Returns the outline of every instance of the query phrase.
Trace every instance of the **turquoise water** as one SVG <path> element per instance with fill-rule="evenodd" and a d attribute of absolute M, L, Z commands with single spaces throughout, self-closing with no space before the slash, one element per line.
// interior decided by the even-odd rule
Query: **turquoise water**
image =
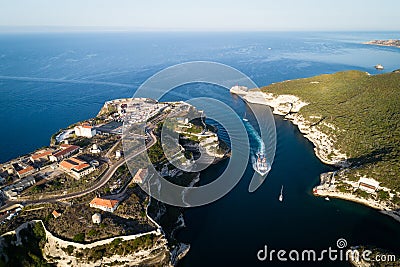
<path fill-rule="evenodd" d="M 373 66 L 379 63 L 385 65 L 385 72 L 399 68 L 400 49 L 361 45 L 364 40 L 393 38 L 393 33 L 91 33 L 65 34 L 0 34 L 0 124 L 0 163 L 48 144 L 50 136 L 59 129 L 80 120 L 95 116 L 105 101 L 113 98 L 130 97 L 141 83 L 161 69 L 179 63 L 194 60 L 211 60 L 231 65 L 249 76 L 260 86 L 274 82 L 351 69 L 378 73 Z M 400 236 L 399 224 L 375 211 L 357 204 L 336 200 L 327 201 L 311 196 L 311 190 L 318 182 L 319 173 L 330 170 L 315 157 L 312 146 L 293 125 L 279 117 L 275 117 L 277 128 L 277 152 L 271 172 L 262 186 L 252 194 L 247 191 L 252 173 L 250 163 L 240 183 L 227 195 L 217 202 L 203 207 L 189 209 L 184 213 L 187 227 L 179 233 L 178 240 L 192 244 L 192 248 L 179 266 L 255 266 L 269 265 L 257 261 L 256 254 L 265 244 L 274 249 L 316 248 L 323 249 L 335 245 L 337 238 L 346 238 L 349 245 L 370 244 L 389 249 L 397 249 Z M 165 98 L 172 99 L 201 96 L 214 97 L 230 105 L 242 116 L 247 108 L 243 102 L 225 91 L 198 85 L 181 88 Z M 222 162 L 201 173 L 201 183 L 206 183 L 214 179 L 224 168 L 227 162 Z M 284 203 L 278 201 L 281 185 L 284 185 Z M 218 132 L 222 138 L 228 138 L 223 128 Z M 335 263 L 334 267 L 347 264 Z"/>

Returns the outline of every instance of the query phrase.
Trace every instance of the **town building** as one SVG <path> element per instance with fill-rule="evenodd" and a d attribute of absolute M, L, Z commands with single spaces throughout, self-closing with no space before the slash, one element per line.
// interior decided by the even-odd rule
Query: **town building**
<path fill-rule="evenodd" d="M 3 187 L 3 192 L 6 197 L 10 199 L 16 199 L 19 193 L 24 190 L 24 189 L 33 185 L 36 183 L 34 177 L 30 176 L 28 177 L 27 177 L 14 184 L 7 186 L 4 189 Z"/>
<path fill-rule="evenodd" d="M 107 199 L 96 197 L 90 203 L 90 207 L 96 208 L 100 209 L 104 211 L 113 212 L 115 211 L 119 204 L 119 200 Z"/>
<path fill-rule="evenodd" d="M 50 161 L 55 162 L 60 161 L 64 159 L 69 157 L 75 153 L 78 152 L 80 147 L 78 146 L 66 144 L 61 144 L 59 149 L 54 152 L 53 153 L 51 156 L 49 156 Z"/>
<path fill-rule="evenodd" d="M 137 183 L 143 183 L 144 179 L 147 177 L 148 173 L 148 169 L 139 169 L 136 173 L 134 177 L 133 176 L 133 181 Z"/>
<path fill-rule="evenodd" d="M 369 193 L 372 193 L 377 192 L 375 191 L 379 189 L 379 182 L 373 179 L 363 177 L 359 179 L 359 184 L 358 188 Z"/>
<path fill-rule="evenodd" d="M 122 132 L 123 122 L 117 121 L 111 121 L 107 123 L 96 127 L 96 132 L 98 132 L 100 134 L 107 135 L 111 134 L 118 135 L 122 135 Z"/>
<path fill-rule="evenodd" d="M 56 210 L 53 210 L 52 214 L 54 218 L 57 218 L 61 216 L 61 213 Z"/>
<path fill-rule="evenodd" d="M 96 129 L 90 125 L 88 124 L 85 124 L 81 125 L 74 127 L 74 131 L 76 136 L 87 137 L 87 138 L 91 138 L 96 135 Z"/>
<path fill-rule="evenodd" d="M 94 154 L 99 154 L 102 150 L 97 144 L 93 144 L 91 149 L 90 150 L 91 153 Z"/>
<path fill-rule="evenodd" d="M 42 150 L 30 156 L 30 159 L 32 163 L 38 163 L 48 161 L 50 156 L 52 155 L 52 151 L 48 150 Z"/>
<path fill-rule="evenodd" d="M 15 172 L 13 165 L 11 163 L 7 163 L 3 165 L 1 171 L 2 169 L 2 172 L 7 174 L 8 175 L 13 175 Z"/>
<path fill-rule="evenodd" d="M 27 176 L 31 174 L 35 171 L 35 168 L 33 166 L 20 162 L 15 162 L 17 163 L 13 163 L 12 165 L 14 169 L 16 174 L 17 174 L 19 178 L 22 178 Z"/>
<path fill-rule="evenodd" d="M 92 222 L 95 224 L 100 224 L 101 222 L 101 214 L 97 213 L 96 213 L 92 215 Z"/>
<path fill-rule="evenodd" d="M 79 159 L 75 157 L 71 157 L 73 158 L 66 159 L 62 161 L 59 165 L 60 168 L 64 171 L 76 178 L 79 179 L 91 173 L 95 170 L 95 167 L 91 165 L 87 162 L 83 160 Z"/>

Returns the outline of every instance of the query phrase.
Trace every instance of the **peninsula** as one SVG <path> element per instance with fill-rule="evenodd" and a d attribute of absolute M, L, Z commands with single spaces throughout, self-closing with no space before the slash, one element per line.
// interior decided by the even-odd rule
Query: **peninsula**
<path fill-rule="evenodd" d="M 198 181 L 199 173 L 184 172 L 169 164 L 163 152 L 160 141 L 161 129 L 165 123 L 169 131 L 175 131 L 179 136 L 180 154 L 173 159 L 183 162 L 191 161 L 202 151 L 213 157 L 215 163 L 227 156 L 230 149 L 218 137 L 211 126 L 204 123 L 204 117 L 191 119 L 196 110 L 193 106 L 180 102 L 160 102 L 145 98 L 126 98 L 106 102 L 96 117 L 69 126 L 54 134 L 51 138 L 50 145 L 0 165 L 0 265 L 5 266 L 35 265 L 46 266 L 101 266 L 105 265 L 120 266 L 173 266 L 186 254 L 191 246 L 175 241 L 174 232 L 184 225 L 182 210 L 167 206 L 149 197 L 138 185 L 146 181 L 148 169 L 135 169 L 134 176 L 130 173 L 126 162 L 147 150 L 148 157 L 160 175 L 171 182 L 185 186 L 192 186 Z M 124 157 L 122 140 L 122 126 L 141 124 L 146 123 L 146 131 L 135 138 L 144 142 L 145 148 L 133 148 L 132 153 Z M 166 120 L 172 113 L 180 115 L 174 121 Z"/>
<path fill-rule="evenodd" d="M 324 197 L 329 196 L 358 202 L 380 210 L 399 220 L 400 196 L 400 122 L 400 74 L 396 72 L 377 75 L 371 75 L 367 73 L 358 71 L 346 71 L 332 74 L 327 74 L 309 78 L 285 81 L 277 83 L 258 89 L 240 92 L 244 100 L 253 103 L 263 104 L 272 107 L 274 113 L 283 116 L 297 125 L 301 133 L 315 145 L 315 153 L 322 162 L 335 166 L 337 170 L 333 172 L 321 174 L 321 184 L 315 187 L 313 191 L 315 195 Z"/>

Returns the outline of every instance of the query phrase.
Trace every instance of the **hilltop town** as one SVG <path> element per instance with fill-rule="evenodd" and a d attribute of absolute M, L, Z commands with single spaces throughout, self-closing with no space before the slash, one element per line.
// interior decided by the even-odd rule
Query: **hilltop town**
<path fill-rule="evenodd" d="M 183 152 L 176 160 L 191 162 L 196 151 L 192 149 L 201 147 L 221 160 L 229 149 L 219 141 L 216 133 L 208 129 L 203 121 L 187 119 L 188 112 L 194 112 L 194 107 L 181 102 L 171 103 L 160 103 L 151 99 L 133 98 L 115 100 L 106 102 L 96 117 L 70 126 L 57 132 L 51 137 L 50 146 L 44 147 L 0 165 L 1 201 L 0 227 L 1 231 L 0 262 L 11 265 L 22 260 L 32 263 L 54 263 L 60 265 L 82 265 L 95 266 L 101 263 L 137 265 L 174 265 L 187 251 L 189 246 L 175 242 L 172 233 L 177 226 L 179 227 L 182 219 L 180 214 L 168 222 L 164 229 L 158 222 L 166 208 L 163 204 L 153 200 L 141 190 L 138 184 L 144 183 L 148 175 L 148 169 L 138 168 L 131 174 L 127 165 L 122 142 L 123 126 L 145 124 L 145 132 L 136 138 L 144 142 L 145 147 L 133 152 L 138 155 L 146 151 L 162 177 L 178 184 L 193 185 L 198 177 L 196 173 L 186 173 L 170 165 L 162 152 L 160 142 L 160 132 L 166 117 L 172 113 L 180 115 L 168 128 L 180 134 L 180 148 Z M 33 234 L 31 245 L 36 249 L 21 248 L 21 237 Z M 10 258 L 9 250 L 22 249 L 20 259 Z M 190 146 L 190 153 L 184 152 Z M 125 249 L 117 251 L 117 246 Z"/>

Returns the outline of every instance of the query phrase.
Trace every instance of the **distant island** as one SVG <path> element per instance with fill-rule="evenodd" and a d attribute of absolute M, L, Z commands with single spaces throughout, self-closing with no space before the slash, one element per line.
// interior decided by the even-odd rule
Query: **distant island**
<path fill-rule="evenodd" d="M 336 167 L 337 171 L 321 174 L 321 183 L 314 188 L 313 192 L 316 196 L 340 198 L 360 203 L 382 211 L 400 221 L 400 129 L 399 125 L 400 117 L 400 76 L 398 71 L 379 75 L 373 75 L 359 71 L 346 71 L 332 74 L 326 74 L 314 77 L 287 81 L 272 84 L 257 90 L 241 90 L 240 94 L 247 102 L 262 104 L 272 107 L 274 113 L 283 116 L 297 125 L 301 133 L 314 144 L 316 156 L 323 162 Z"/>
<path fill-rule="evenodd" d="M 400 48 L 400 40 L 392 39 L 388 40 L 374 40 L 366 42 L 363 44 L 374 45 L 382 46 L 395 47 Z"/>

